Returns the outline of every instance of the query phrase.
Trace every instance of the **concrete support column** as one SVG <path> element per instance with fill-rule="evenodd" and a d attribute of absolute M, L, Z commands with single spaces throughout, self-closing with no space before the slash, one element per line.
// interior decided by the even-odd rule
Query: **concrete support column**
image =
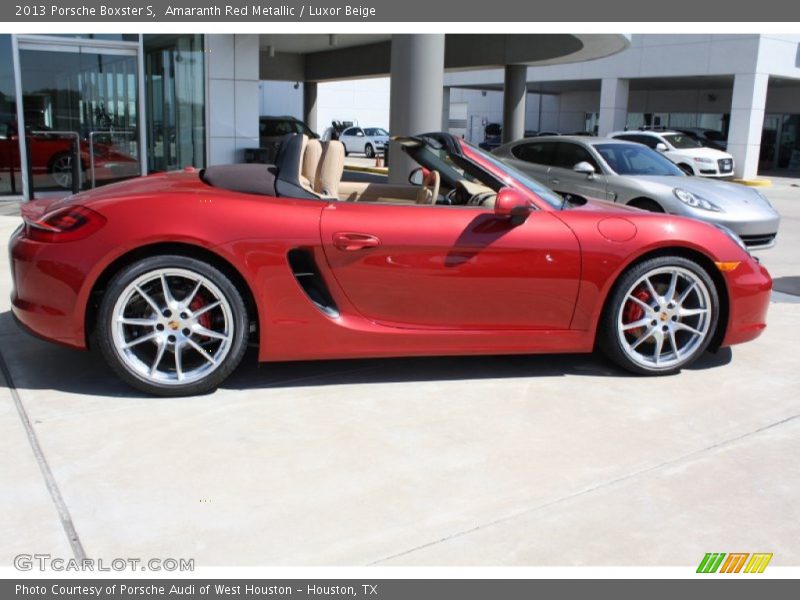
<path fill-rule="evenodd" d="M 444 34 L 401 34 L 392 36 L 391 53 L 390 130 L 391 136 L 407 136 L 440 130 L 442 118 L 444 60 L 445 38 Z M 400 149 L 396 143 L 392 143 L 389 156 L 389 183 L 407 183 L 408 175 L 415 165 Z"/>
<path fill-rule="evenodd" d="M 318 130 L 317 107 L 317 82 L 313 81 L 306 81 L 303 85 L 303 111 L 304 121 L 312 131 L 321 134 Z"/>
<path fill-rule="evenodd" d="M 527 90 L 527 65 L 506 65 L 505 70 L 503 108 L 503 122 L 502 139 L 504 143 L 524 137 Z"/>
<path fill-rule="evenodd" d="M 603 137 L 614 131 L 624 130 L 626 125 L 629 89 L 629 80 L 616 78 L 603 78 L 601 84 L 600 106 L 598 128 L 598 136 Z"/>
<path fill-rule="evenodd" d="M 739 178 L 754 178 L 757 174 L 769 76 L 761 73 L 735 74 L 731 106 L 727 150 L 733 157 L 735 162 L 735 176 Z"/>
<path fill-rule="evenodd" d="M 450 112 L 450 87 L 443 87 L 442 110 L 442 120 L 441 131 L 448 132 L 449 128 Z"/>
<path fill-rule="evenodd" d="M 208 62 L 207 116 L 208 140 L 208 166 L 238 162 L 243 162 L 246 148 L 259 148 L 259 114 L 260 110 L 259 77 L 259 36 L 254 34 L 207 34 L 205 38 L 206 58 Z"/>

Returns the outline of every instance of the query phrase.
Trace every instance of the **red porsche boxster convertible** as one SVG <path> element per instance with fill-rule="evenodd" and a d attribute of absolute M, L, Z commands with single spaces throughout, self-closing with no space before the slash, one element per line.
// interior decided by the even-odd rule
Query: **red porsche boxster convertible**
<path fill-rule="evenodd" d="M 62 201 L 33 201 L 23 208 L 24 225 L 12 236 L 13 312 L 23 327 L 45 338 L 77 348 L 98 347 L 118 375 L 132 385 L 155 395 L 199 394 L 214 389 L 237 367 L 249 342 L 258 343 L 260 361 L 427 355 L 560 353 L 602 350 L 620 366 L 639 374 L 673 374 L 708 350 L 752 340 L 764 329 L 771 286 L 770 276 L 730 231 L 698 221 L 588 200 L 575 205 L 477 148 L 446 133 L 434 133 L 395 141 L 419 166 L 404 184 L 342 182 L 344 151 L 339 141 L 321 142 L 296 134 L 284 140 L 274 165 L 240 164 L 149 176 L 72 196 Z"/>

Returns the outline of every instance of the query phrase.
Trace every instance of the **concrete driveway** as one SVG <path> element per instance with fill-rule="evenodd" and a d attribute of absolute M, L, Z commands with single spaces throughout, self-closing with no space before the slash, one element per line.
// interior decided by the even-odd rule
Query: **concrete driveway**
<path fill-rule="evenodd" d="M 195 558 L 197 567 L 225 565 L 627 565 L 696 566 L 706 552 L 774 552 L 773 565 L 800 565 L 800 372 L 797 359 L 800 265 L 800 190 L 786 181 L 766 190 L 784 218 L 778 247 L 759 254 L 785 292 L 774 295 L 768 330 L 758 341 L 708 356 L 678 376 L 648 379 L 627 376 L 600 359 L 589 356 L 403 359 L 256 365 L 253 357 L 215 394 L 200 398 L 158 399 L 140 396 L 116 380 L 98 356 L 52 346 L 19 332 L 8 314 L 9 279 L 6 252 L 0 252 L 0 349 L 15 389 L 6 381 L 0 389 L 0 528 L 5 532 L 0 565 L 8 565 L 17 553 L 50 553 L 55 556 Z M 4 243 L 18 219 L 0 216 L 0 243 Z"/>

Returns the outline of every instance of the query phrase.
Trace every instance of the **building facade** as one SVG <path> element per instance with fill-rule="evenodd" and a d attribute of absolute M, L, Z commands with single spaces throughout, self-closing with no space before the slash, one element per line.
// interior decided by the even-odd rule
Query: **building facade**
<path fill-rule="evenodd" d="M 103 34 L 33 35 L 0 35 L 0 198 L 56 196 L 148 173 L 243 161 L 246 149 L 259 147 L 259 116 L 263 102 L 263 79 L 289 82 L 290 95 L 302 91 L 302 116 L 311 127 L 319 129 L 318 83 L 356 79 L 363 83 L 355 96 L 339 89 L 336 113 L 357 101 L 367 101 L 373 108 L 366 120 L 388 122 L 394 133 L 405 135 L 441 128 L 443 107 L 449 107 L 449 94 L 442 81 L 446 71 L 504 68 L 514 72 L 515 89 L 524 95 L 525 66 L 571 62 L 613 55 L 629 46 L 629 36 L 621 34 L 446 35 L 442 34 L 242 34 Z M 390 177 L 404 182 L 410 164 L 402 153 L 390 153 Z M 390 77 L 389 99 L 380 105 L 381 92 L 368 91 L 367 78 Z M 503 115 L 517 124 L 523 121 L 519 104 L 506 104 Z M 332 115 L 322 110 L 322 118 L 330 120 Z"/>
<path fill-rule="evenodd" d="M 245 148 L 258 146 L 259 41 L 256 35 L 201 35 L 88 34 L 84 35 L 0 35 L 0 197 L 38 197 L 69 192 L 76 181 L 79 190 L 137 175 L 242 160 Z"/>
<path fill-rule="evenodd" d="M 736 159 L 736 174 L 740 177 L 754 177 L 760 172 L 800 172 L 800 35 L 677 35 L 649 34 L 631 36 L 630 46 L 617 54 L 595 60 L 559 65 L 528 67 L 525 130 L 570 133 L 588 131 L 603 135 L 615 130 L 648 126 L 675 127 L 700 127 L 720 131 L 727 139 L 727 149 Z M 465 136 L 480 142 L 481 125 L 487 122 L 499 122 L 503 104 L 504 71 L 494 70 L 446 73 L 444 85 L 450 88 L 450 127 L 456 109 Z"/>

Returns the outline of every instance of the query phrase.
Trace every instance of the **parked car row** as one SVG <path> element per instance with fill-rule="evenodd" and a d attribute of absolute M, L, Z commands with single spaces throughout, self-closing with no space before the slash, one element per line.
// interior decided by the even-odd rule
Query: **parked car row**
<path fill-rule="evenodd" d="M 334 121 L 322 137 L 311 130 L 303 121 L 291 116 L 261 116 L 260 121 L 260 147 L 268 151 L 261 157 L 268 162 L 274 160 L 278 147 L 287 134 L 299 133 L 313 139 L 338 140 L 343 143 L 346 155 L 352 153 L 363 154 L 368 158 L 372 158 L 379 154 L 386 154 L 389 140 L 389 134 L 385 129 L 378 127 L 361 127 L 350 122 Z"/>
<path fill-rule="evenodd" d="M 685 133 L 671 130 L 644 130 L 642 131 L 621 131 L 610 133 L 609 137 L 640 143 L 652 149 L 662 153 L 688 175 L 697 175 L 707 177 L 733 177 L 734 165 L 734 158 L 726 152 L 703 145 L 694 137 Z"/>

